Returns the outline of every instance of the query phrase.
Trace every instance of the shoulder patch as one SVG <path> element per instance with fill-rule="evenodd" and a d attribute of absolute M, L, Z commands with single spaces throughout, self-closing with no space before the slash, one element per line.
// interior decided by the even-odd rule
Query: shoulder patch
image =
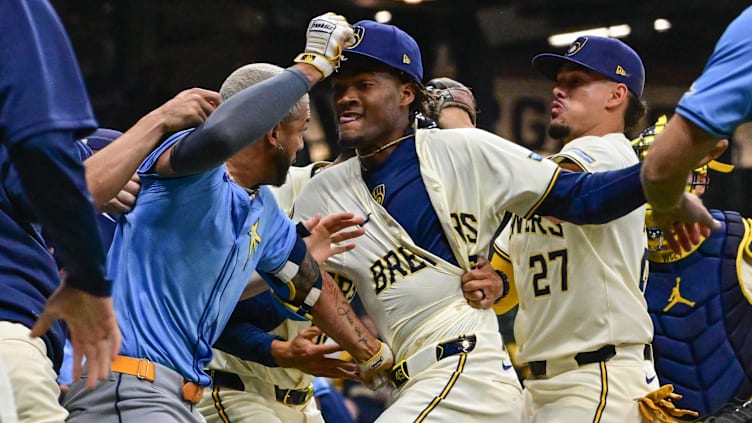
<path fill-rule="evenodd" d="M 590 156 L 579 148 L 574 148 L 570 150 L 581 158 L 586 162 L 589 164 L 595 163 L 595 159 Z"/>
<path fill-rule="evenodd" d="M 527 158 L 538 161 L 542 161 L 543 157 L 540 155 L 534 152 L 530 152 L 530 153 Z"/>

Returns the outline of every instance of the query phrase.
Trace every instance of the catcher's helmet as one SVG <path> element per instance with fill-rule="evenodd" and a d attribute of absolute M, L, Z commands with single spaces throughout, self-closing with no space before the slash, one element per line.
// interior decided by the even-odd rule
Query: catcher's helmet
<path fill-rule="evenodd" d="M 708 169 L 710 169 L 724 173 L 729 173 L 733 169 L 733 165 L 725 164 L 712 160 L 708 163 L 693 170 L 687 182 L 686 191 L 695 195 L 701 196 L 705 191 L 709 184 L 710 180 Z M 658 134 L 662 132 L 667 123 L 667 117 L 663 115 L 658 118 L 655 124 L 645 129 L 636 139 L 632 140 L 632 146 L 639 159 L 642 161 L 647 155 L 650 147 L 656 138 Z M 648 239 L 648 251 L 653 252 L 663 250 L 668 248 L 668 244 L 664 240 L 662 231 L 654 223 L 652 219 L 652 210 L 650 204 L 648 204 L 646 214 L 646 227 Z"/>

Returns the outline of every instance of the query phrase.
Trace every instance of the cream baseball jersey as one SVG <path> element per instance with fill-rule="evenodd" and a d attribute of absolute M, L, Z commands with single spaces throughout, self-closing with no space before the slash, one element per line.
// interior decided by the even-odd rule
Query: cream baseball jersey
<path fill-rule="evenodd" d="M 294 212 L 294 220 L 305 220 L 317 213 L 326 214 L 342 211 L 348 211 L 367 217 L 365 235 L 354 240 L 356 249 L 331 257 L 325 264 L 326 270 L 354 283 L 366 309 L 385 341 L 391 345 L 397 361 L 405 358 L 424 346 L 466 333 L 499 330 L 493 310 L 480 310 L 470 307 L 462 294 L 460 280 L 465 271 L 471 269 L 478 254 L 485 254 L 506 209 L 522 215 L 530 214 L 545 196 L 559 171 L 556 165 L 517 145 L 484 131 L 475 129 L 443 130 L 416 130 L 415 141 L 421 175 L 433 207 L 460 267 L 455 266 L 418 246 L 379 203 L 379 186 L 371 193 L 363 182 L 359 160 L 354 158 L 327 170 L 311 180 L 297 199 Z"/>
<path fill-rule="evenodd" d="M 646 274 L 644 257 L 646 245 L 644 226 L 645 207 L 643 206 L 626 215 L 604 225 L 577 225 L 557 222 L 537 215 L 527 219 L 514 215 L 495 242 L 494 251 L 512 262 L 519 301 L 519 307 L 514 327 L 519 361 L 526 362 L 550 359 L 598 349 L 605 344 L 647 344 L 652 340 L 653 326 L 647 311 L 646 302 L 640 289 L 642 279 Z M 561 152 L 550 158 L 557 163 L 566 160 L 576 163 L 583 171 L 592 172 L 624 168 L 638 162 L 629 141 L 623 134 L 609 134 L 603 137 L 589 136 L 576 139 L 565 145 Z"/>

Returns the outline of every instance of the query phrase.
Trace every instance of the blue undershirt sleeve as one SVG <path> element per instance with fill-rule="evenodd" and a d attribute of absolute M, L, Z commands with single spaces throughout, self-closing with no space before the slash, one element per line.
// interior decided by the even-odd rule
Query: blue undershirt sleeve
<path fill-rule="evenodd" d="M 285 340 L 282 337 L 268 333 L 248 322 L 231 322 L 224 330 L 213 347 L 247 361 L 253 361 L 264 365 L 268 367 L 278 367 L 271 353 L 271 345 L 274 340 Z"/>
<path fill-rule="evenodd" d="M 641 162 L 624 169 L 603 172 L 591 173 L 570 172 L 562 170 L 546 198 L 533 213 L 542 216 L 552 216 L 576 224 L 602 224 L 627 214 L 646 202 L 640 180 Z"/>
<path fill-rule="evenodd" d="M 174 147 L 170 154 L 170 165 L 177 174 L 188 174 L 199 173 L 216 167 L 272 129 L 289 113 L 291 109 L 310 89 L 309 80 L 297 69 L 286 69 L 278 75 L 242 90 L 225 101 L 213 112 L 205 122 Z"/>
<path fill-rule="evenodd" d="M 66 265 L 67 275 L 66 284 L 96 296 L 109 296 L 111 292 L 111 282 L 105 279 L 105 252 L 99 236 L 96 213 L 86 186 L 84 168 L 74 143 L 74 133 L 69 131 L 54 131 L 43 133 L 13 144 L 9 148 L 13 163 L 17 169 L 27 196 L 37 219 L 54 241 L 57 250 Z"/>

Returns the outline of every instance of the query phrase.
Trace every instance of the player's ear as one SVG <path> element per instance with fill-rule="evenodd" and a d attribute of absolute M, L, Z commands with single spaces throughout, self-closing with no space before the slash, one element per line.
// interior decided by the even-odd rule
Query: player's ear
<path fill-rule="evenodd" d="M 415 87 L 413 83 L 408 82 L 401 84 L 400 99 L 400 106 L 408 106 L 413 103 L 416 96 L 416 91 Z"/>
<path fill-rule="evenodd" d="M 607 101 L 607 107 L 611 108 L 613 107 L 617 107 L 623 103 L 628 103 L 629 91 L 626 85 L 622 83 L 613 83 Z"/>

